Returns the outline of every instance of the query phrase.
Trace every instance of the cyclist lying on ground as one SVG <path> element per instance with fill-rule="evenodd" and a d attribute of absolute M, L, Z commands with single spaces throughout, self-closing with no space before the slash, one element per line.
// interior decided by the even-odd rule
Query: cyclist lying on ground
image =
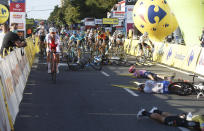
<path fill-rule="evenodd" d="M 134 65 L 130 67 L 129 70 L 130 73 L 133 73 L 136 78 L 143 78 L 157 81 L 158 80 L 172 80 L 175 76 L 175 74 L 172 76 L 171 77 L 161 76 L 157 74 L 153 73 L 149 71 L 143 70 L 137 70 L 135 66 Z"/>
<path fill-rule="evenodd" d="M 192 128 L 198 130 L 204 131 L 204 115 L 195 115 L 191 117 L 187 117 L 190 115 L 187 115 L 184 113 L 177 115 L 171 115 L 170 113 L 166 112 L 164 112 L 157 109 L 159 108 L 153 107 L 150 111 L 146 111 L 145 109 L 140 110 L 137 115 L 138 118 L 144 116 L 146 116 L 150 118 L 158 121 L 166 125 L 170 126 L 181 127 Z"/>

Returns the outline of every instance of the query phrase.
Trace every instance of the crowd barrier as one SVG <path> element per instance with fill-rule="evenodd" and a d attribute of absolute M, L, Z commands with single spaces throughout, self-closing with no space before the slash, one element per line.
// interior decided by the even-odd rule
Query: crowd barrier
<path fill-rule="evenodd" d="M 0 131 L 9 131 L 14 130 L 13 123 L 14 125 L 15 121 L 17 115 L 19 111 L 19 106 L 21 101 L 23 97 L 23 92 L 26 85 L 27 80 L 34 60 L 35 54 L 39 51 L 38 44 L 37 45 L 38 40 L 36 40 L 36 44 L 35 42 L 34 44 L 32 38 L 29 38 L 25 41 L 27 41 L 27 46 L 24 48 L 18 48 L 11 52 L 9 52 L 7 56 L 3 57 L 3 58 L 0 62 Z"/>
<path fill-rule="evenodd" d="M 201 48 L 203 47 L 195 46 L 187 46 L 175 44 L 165 43 L 160 43 L 158 42 L 153 44 L 156 46 L 154 47 L 153 58 L 154 61 L 160 63 L 176 68 L 184 70 L 190 72 L 202 75 L 204 75 L 204 49 Z M 126 39 L 125 41 L 124 48 L 127 54 L 135 56 L 138 56 L 140 53 L 138 43 L 139 42 L 138 40 L 134 40 Z"/>

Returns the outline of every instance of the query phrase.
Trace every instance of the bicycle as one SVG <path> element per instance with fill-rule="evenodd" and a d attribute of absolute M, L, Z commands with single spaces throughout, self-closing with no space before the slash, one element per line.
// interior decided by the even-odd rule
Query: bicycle
<path fill-rule="evenodd" d="M 152 63 L 153 61 L 153 54 L 154 48 L 149 46 L 148 44 L 147 46 L 146 46 L 142 48 L 143 54 L 142 54 L 141 50 L 137 52 L 139 52 L 139 54 L 140 55 L 136 56 L 136 63 L 138 63 L 142 65 L 149 64 L 147 63 Z M 137 47 L 136 45 L 134 50 L 136 53 L 137 48 L 139 45 L 139 43 Z"/>
<path fill-rule="evenodd" d="M 88 67 L 92 67 L 94 70 L 98 71 L 102 70 L 102 68 L 101 61 L 102 61 L 101 57 L 97 56 L 94 56 L 93 59 L 90 52 L 86 52 L 88 53 L 84 53 L 83 56 L 79 62 L 80 63 L 69 63 L 68 66 L 68 70 L 76 71 L 81 70 L 83 70 Z"/>
<path fill-rule="evenodd" d="M 55 50 L 52 50 L 51 53 L 51 62 L 50 60 L 51 64 L 50 63 L 51 67 L 51 74 L 52 80 L 56 85 L 56 79 L 57 75 L 55 74 L 57 73 L 56 68 L 57 64 L 56 66 L 57 62 L 56 64 L 56 58 L 54 57 L 54 53 L 56 56 L 56 54 Z"/>
<path fill-rule="evenodd" d="M 193 74 L 188 76 L 192 76 L 193 78 L 192 82 L 188 82 L 184 81 L 175 82 L 171 83 L 168 87 L 169 92 L 175 94 L 183 96 L 191 95 L 193 94 L 197 95 L 197 99 L 201 98 L 200 97 L 200 96 L 204 96 L 204 83 L 202 82 L 196 85 L 195 82 L 195 77 L 199 77 L 197 75 Z"/>

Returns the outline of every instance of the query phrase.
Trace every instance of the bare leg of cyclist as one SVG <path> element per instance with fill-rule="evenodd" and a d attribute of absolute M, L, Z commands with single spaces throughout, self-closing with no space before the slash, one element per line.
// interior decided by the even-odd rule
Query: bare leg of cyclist
<path fill-rule="evenodd" d="M 150 118 L 158 121 L 162 123 L 164 123 L 164 121 L 166 117 L 166 116 L 161 115 L 157 113 L 154 113 L 150 115 Z"/>
<path fill-rule="evenodd" d="M 58 69 L 59 59 L 59 54 L 57 54 L 55 55 L 56 59 L 55 57 L 56 61 L 56 72 L 59 73 L 59 67 Z"/>
<path fill-rule="evenodd" d="M 50 52 L 48 52 L 47 55 L 47 61 L 48 69 L 48 73 L 51 73 L 51 69 L 50 58 Z"/>

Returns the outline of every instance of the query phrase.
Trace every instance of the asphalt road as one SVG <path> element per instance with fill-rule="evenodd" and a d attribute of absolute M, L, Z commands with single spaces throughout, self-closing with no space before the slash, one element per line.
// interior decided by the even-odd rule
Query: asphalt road
<path fill-rule="evenodd" d="M 112 84 L 133 86 L 137 86 L 133 83 L 136 81 L 140 83 L 146 81 L 143 79 L 137 79 L 122 75 L 128 73 L 128 67 L 114 66 L 104 66 L 102 71 L 96 71 L 89 69 L 82 71 L 66 71 L 66 65 L 62 64 L 60 68 L 60 73 L 57 77 L 57 84 L 53 84 L 50 74 L 47 74 L 46 66 L 44 61 L 36 61 L 33 66 L 31 73 L 24 92 L 24 97 L 20 106 L 20 110 L 15 123 L 15 131 L 179 131 L 180 129 L 173 127 L 169 127 L 147 118 L 139 119 L 136 118 L 136 114 L 140 109 L 145 108 L 148 110 L 155 106 L 162 110 L 170 112 L 174 114 L 191 111 L 194 114 L 204 114 L 203 103 L 204 98 L 197 100 L 195 96 L 182 96 L 162 94 L 144 94 L 137 91 L 125 88 L 113 87 Z M 191 80 L 191 77 L 186 74 L 157 65 L 151 66 L 137 66 L 137 68 L 146 69 L 159 74 L 171 75 L 176 71 L 176 77 L 179 77 Z"/>

